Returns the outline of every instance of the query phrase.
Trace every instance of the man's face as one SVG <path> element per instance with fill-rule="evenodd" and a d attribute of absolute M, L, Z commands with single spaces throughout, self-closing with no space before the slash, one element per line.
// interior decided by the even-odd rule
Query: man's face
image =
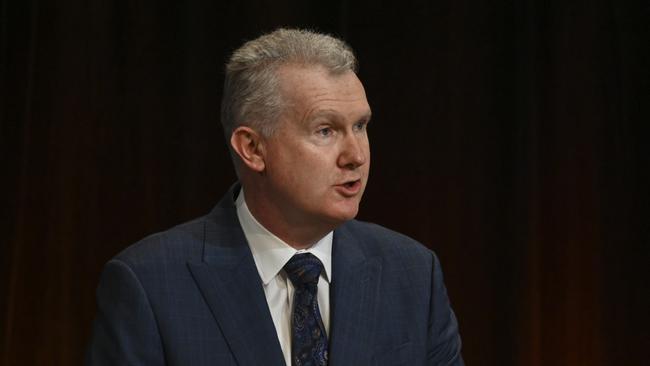
<path fill-rule="evenodd" d="M 369 142 L 366 129 L 370 116 L 370 110 L 362 84 L 353 72 L 332 76 L 322 67 L 289 65 L 281 67 L 279 71 L 281 90 L 287 106 L 280 119 L 275 133 L 267 140 L 266 148 L 265 171 L 273 204 L 289 222 L 299 225 L 322 225 L 335 226 L 356 216 L 359 204 L 367 182 L 370 162 Z"/>

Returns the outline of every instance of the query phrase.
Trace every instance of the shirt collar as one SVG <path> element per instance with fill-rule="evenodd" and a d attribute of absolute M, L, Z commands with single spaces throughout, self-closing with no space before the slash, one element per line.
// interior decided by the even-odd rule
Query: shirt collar
<path fill-rule="evenodd" d="M 307 252 L 311 253 L 315 256 L 322 262 L 324 269 L 324 278 L 329 284 L 331 281 L 331 256 L 333 232 L 330 232 L 309 248 L 300 250 L 295 249 L 276 236 L 259 223 L 251 213 L 246 204 L 243 187 L 240 191 L 235 203 L 240 224 L 250 247 L 258 272 L 265 286 L 275 277 L 294 254 Z"/>

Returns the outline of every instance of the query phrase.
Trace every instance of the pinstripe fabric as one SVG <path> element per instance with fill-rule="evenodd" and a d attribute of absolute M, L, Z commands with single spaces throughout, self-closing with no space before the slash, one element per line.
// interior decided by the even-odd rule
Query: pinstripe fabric
<path fill-rule="evenodd" d="M 239 187 L 234 186 L 209 215 L 146 238 L 126 249 L 106 264 L 97 291 L 97 313 L 86 359 L 86 365 L 163 365 L 206 366 L 210 365 L 269 366 L 284 365 L 284 360 L 254 261 L 237 220 L 233 198 Z M 433 253 L 412 239 L 381 227 L 352 220 L 335 229 L 332 250 L 332 277 L 330 285 L 331 325 L 329 336 L 329 366 L 364 365 L 462 365 L 458 327 L 446 293 L 438 260 Z"/>

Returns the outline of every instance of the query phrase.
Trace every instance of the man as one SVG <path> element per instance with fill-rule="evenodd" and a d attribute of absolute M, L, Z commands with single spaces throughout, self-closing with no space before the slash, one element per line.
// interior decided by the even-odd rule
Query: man
<path fill-rule="evenodd" d="M 346 43 L 329 36 L 301 30 L 280 29 L 245 44 L 233 54 L 227 66 L 221 118 L 239 180 L 207 216 L 146 238 L 119 254 L 106 264 L 97 292 L 98 312 L 86 362 L 93 365 L 462 365 L 457 322 L 449 304 L 439 263 L 434 254 L 414 240 L 378 226 L 353 220 L 368 179 L 370 156 L 367 128 L 371 113 L 362 84 L 356 76 L 356 59 Z"/>

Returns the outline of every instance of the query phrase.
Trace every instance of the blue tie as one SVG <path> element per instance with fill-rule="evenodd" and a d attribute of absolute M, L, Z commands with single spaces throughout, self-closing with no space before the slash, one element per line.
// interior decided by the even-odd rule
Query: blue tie
<path fill-rule="evenodd" d="M 294 293 L 292 323 L 292 366 L 327 366 L 328 352 L 327 335 L 321 317 L 317 299 L 317 285 L 323 266 L 319 259 L 310 253 L 295 254 L 284 267 L 285 270 L 295 289 Z"/>

